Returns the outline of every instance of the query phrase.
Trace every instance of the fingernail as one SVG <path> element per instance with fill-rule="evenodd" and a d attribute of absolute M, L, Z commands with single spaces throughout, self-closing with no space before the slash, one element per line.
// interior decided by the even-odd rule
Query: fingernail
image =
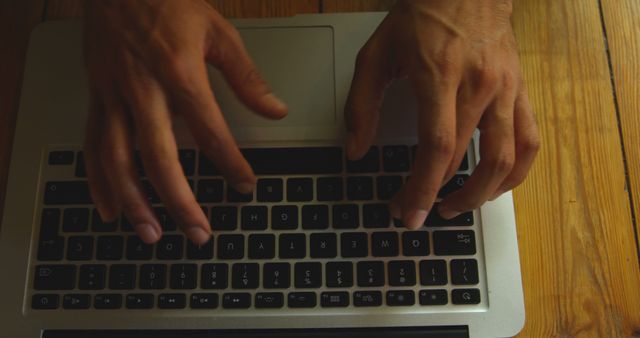
<path fill-rule="evenodd" d="M 448 220 L 456 217 L 461 214 L 460 213 L 460 212 L 452 210 L 441 205 L 440 206 L 438 211 L 441 217 Z"/>
<path fill-rule="evenodd" d="M 197 244 L 204 244 L 208 241 L 209 241 L 211 237 L 210 233 L 209 233 L 203 229 L 197 226 L 192 226 L 185 229 L 185 232 L 190 239 Z"/>
<path fill-rule="evenodd" d="M 240 183 L 235 185 L 235 190 L 243 194 L 248 194 L 252 192 L 254 188 L 254 184 L 246 182 L 244 183 Z"/>
<path fill-rule="evenodd" d="M 153 243 L 160 239 L 160 235 L 159 233 L 153 225 L 149 224 L 140 224 L 136 226 L 136 228 L 137 232 L 141 239 L 146 243 Z"/>
<path fill-rule="evenodd" d="M 265 96 L 265 100 L 269 103 L 268 104 L 273 106 L 278 110 L 282 111 L 286 111 L 287 109 L 287 105 L 281 100 L 274 95 L 275 94 L 270 93 Z"/>
<path fill-rule="evenodd" d="M 406 218 L 404 223 L 405 223 L 408 228 L 412 229 L 416 229 L 422 226 L 423 226 L 424 223 L 428 214 L 427 210 L 420 209 L 415 211 Z"/>

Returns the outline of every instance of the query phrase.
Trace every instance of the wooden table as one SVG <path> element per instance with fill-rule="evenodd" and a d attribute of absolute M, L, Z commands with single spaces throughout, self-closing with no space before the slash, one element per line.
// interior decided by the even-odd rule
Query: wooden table
<path fill-rule="evenodd" d="M 523 71 L 542 134 L 543 145 L 537 160 L 526 182 L 514 191 L 515 197 L 527 321 L 521 337 L 623 337 L 640 336 L 640 279 L 638 239 L 640 207 L 640 87 L 640 0 L 515 0 L 513 22 L 521 53 Z M 81 15 L 79 0 L 4 0 L 0 6 L 0 203 L 4 193 L 27 41 L 31 28 L 40 21 L 74 18 Z M 226 16 L 285 16 L 297 13 L 372 10 L 387 10 L 393 1 L 341 0 L 210 0 L 212 4 Z"/>

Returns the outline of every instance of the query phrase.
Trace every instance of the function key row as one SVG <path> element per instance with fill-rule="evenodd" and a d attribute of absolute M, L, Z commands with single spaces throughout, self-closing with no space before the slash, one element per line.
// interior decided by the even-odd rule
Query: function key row
<path fill-rule="evenodd" d="M 96 294 L 93 298 L 93 308 L 98 310 L 119 309 L 123 307 L 136 310 L 157 308 L 162 309 L 185 309 L 188 302 L 191 309 L 215 309 L 221 307 L 225 309 L 249 309 L 252 305 L 257 309 L 277 309 L 285 307 L 285 301 L 288 308 L 313 308 L 319 306 L 326 308 L 347 307 L 352 303 L 354 307 L 374 307 L 383 305 L 383 293 L 379 291 L 354 291 L 351 298 L 349 292 L 341 292 L 321 292 L 318 298 L 317 292 L 291 292 L 286 295 L 281 292 L 261 292 L 254 295 L 240 292 L 234 293 L 225 293 L 221 296 L 217 293 L 194 293 L 189 295 L 182 293 L 163 293 L 156 296 L 146 293 L 122 294 Z M 429 289 L 418 291 L 418 303 L 423 306 L 444 305 L 449 303 L 447 289 Z M 386 292 L 386 306 L 412 306 L 416 304 L 416 296 L 414 290 L 391 290 Z M 480 289 L 453 289 L 451 293 L 451 303 L 455 305 L 463 305 L 480 304 Z M 62 298 L 62 308 L 72 310 L 87 309 L 91 308 L 91 294 L 64 294 Z M 32 308 L 39 310 L 56 309 L 60 307 L 60 294 L 34 294 L 32 298 Z"/>
<path fill-rule="evenodd" d="M 196 246 L 182 235 L 163 235 L 157 244 L 147 244 L 141 241 L 138 236 L 132 235 L 127 237 L 116 235 L 54 237 L 39 241 L 38 256 L 39 261 L 56 261 L 65 258 L 70 261 L 84 261 L 94 259 L 105 261 L 132 260 L 149 260 L 154 258 L 162 260 L 178 260 L 184 258 L 186 249 L 186 258 L 192 260 L 213 259 L 215 251 L 217 259 L 242 259 L 246 256 L 251 259 L 272 259 L 277 257 L 283 259 L 322 258 L 351 257 L 398 257 L 402 251 L 403 256 L 428 256 L 431 252 L 428 231 L 406 231 L 399 233 L 394 231 L 368 233 L 362 232 L 345 232 L 338 234 L 331 232 L 315 233 L 251 234 L 247 236 L 243 234 L 229 234 L 217 235 L 217 241 L 214 249 L 214 239 L 201 246 Z M 471 255 L 476 253 L 475 233 L 471 230 L 432 231 L 433 253 L 440 256 Z"/>
<path fill-rule="evenodd" d="M 230 287 L 234 289 L 256 289 L 261 286 L 266 289 L 311 288 L 319 288 L 323 286 L 330 288 L 371 287 L 394 286 L 392 287 L 415 286 L 418 282 L 424 286 L 441 286 L 450 283 L 454 285 L 475 285 L 479 283 L 478 265 L 475 259 L 455 259 L 450 261 L 448 269 L 446 260 L 422 260 L 417 263 L 410 260 L 376 261 L 360 261 L 356 263 L 349 261 L 332 261 L 324 264 L 320 262 L 276 263 L 266 263 L 262 265 L 255 263 L 207 263 L 200 266 L 190 263 L 169 265 L 165 264 L 115 264 L 108 266 L 103 264 L 69 265 L 36 265 L 33 289 L 38 290 L 101 290 L 105 289 L 118 290 L 132 290 L 138 288 L 143 290 L 182 289 L 226 289 Z"/>

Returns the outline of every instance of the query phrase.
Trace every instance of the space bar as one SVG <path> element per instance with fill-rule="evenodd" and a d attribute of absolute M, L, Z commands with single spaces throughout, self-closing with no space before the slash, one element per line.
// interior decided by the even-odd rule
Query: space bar
<path fill-rule="evenodd" d="M 252 167 L 255 173 L 259 175 L 294 175 L 298 174 L 303 175 L 334 174 L 342 172 L 343 166 L 343 160 L 342 149 L 338 147 L 315 147 L 293 148 L 250 148 L 242 149 L 243 154 Z"/>

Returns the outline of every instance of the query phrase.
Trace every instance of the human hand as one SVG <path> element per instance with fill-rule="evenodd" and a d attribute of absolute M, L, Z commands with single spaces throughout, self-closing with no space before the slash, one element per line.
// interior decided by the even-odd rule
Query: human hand
<path fill-rule="evenodd" d="M 134 166 L 134 147 L 139 147 L 146 174 L 171 215 L 190 239 L 197 244 L 205 244 L 210 238 L 210 226 L 185 178 L 178 159 L 178 152 L 172 128 L 172 114 L 182 115 L 201 150 L 211 159 L 233 187 L 240 192 L 247 193 L 252 191 L 256 181 L 253 171 L 240 152 L 228 128 L 210 87 L 206 66 L 207 62 L 218 68 L 243 103 L 265 117 L 279 119 L 286 115 L 287 107 L 273 95 L 248 55 L 236 29 L 203 0 L 139 0 L 135 1 L 85 1 L 84 46 L 86 67 L 90 86 L 90 109 L 84 144 L 85 161 L 92 198 L 102 218 L 106 221 L 115 220 L 122 211 L 143 241 L 153 243 L 160 238 L 162 230 L 149 204 Z"/>
<path fill-rule="evenodd" d="M 516 44 L 510 21 L 512 6 L 511 0 L 482 0 L 478 1 L 458 0 L 399 0 L 369 40 L 358 54 L 355 72 L 345 110 L 348 132 L 346 145 L 348 157 L 353 160 L 364 156 L 375 136 L 384 89 L 395 79 L 408 77 L 416 95 L 418 106 L 418 147 L 410 179 L 395 196 L 390 205 L 391 216 L 402 220 L 407 227 L 413 229 L 422 226 L 442 185 L 454 175 L 462 160 L 476 126 L 480 131 L 480 162 L 462 188 L 446 196 L 439 205 L 439 212 L 442 217 L 450 219 L 465 211 L 471 210 L 513 188 L 523 181 L 533 162 L 538 150 L 540 141 L 534 116 L 522 78 Z"/>

